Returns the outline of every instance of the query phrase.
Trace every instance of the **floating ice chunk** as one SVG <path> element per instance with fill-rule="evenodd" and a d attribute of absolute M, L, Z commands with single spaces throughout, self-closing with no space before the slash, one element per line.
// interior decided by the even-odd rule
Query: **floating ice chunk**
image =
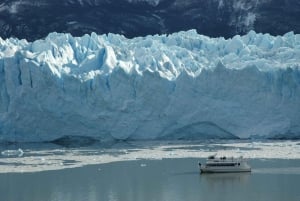
<path fill-rule="evenodd" d="M 17 157 L 22 157 L 24 153 L 22 149 L 18 148 L 20 149 L 14 150 L 5 150 L 1 152 L 1 155 L 8 157 L 19 156 Z"/>
<path fill-rule="evenodd" d="M 90 149 L 75 148 L 69 149 L 63 153 L 56 149 L 42 150 L 26 150 L 26 154 L 32 157 L 18 157 L 14 158 L 4 157 L 0 157 L 0 173 L 17 172 L 31 172 L 62 169 L 67 168 L 81 167 L 85 165 L 95 165 L 113 162 L 139 160 L 138 165 L 141 169 L 149 166 L 146 160 L 161 160 L 165 158 L 193 158 L 197 161 L 208 157 L 217 153 L 220 156 L 229 156 L 238 157 L 242 156 L 246 159 L 258 159 L 262 160 L 269 159 L 300 159 L 300 154 L 299 147 L 300 145 L 298 141 L 269 141 L 260 142 L 238 141 L 224 142 L 226 141 L 215 141 L 211 140 L 206 142 L 178 141 L 175 143 L 169 141 L 151 142 L 133 142 L 124 146 L 128 149 L 128 154 L 117 151 L 116 148 L 106 148 L 104 152 L 99 151 L 99 147 L 89 148 Z M 97 170 L 102 172 L 100 165 Z M 95 158 L 98 158 L 102 160 L 92 160 Z M 240 152 L 236 151 L 240 148 Z M 16 163 L 20 165 L 15 166 Z M 171 152 L 174 154 L 169 154 Z M 297 170 L 299 173 L 299 168 Z"/>

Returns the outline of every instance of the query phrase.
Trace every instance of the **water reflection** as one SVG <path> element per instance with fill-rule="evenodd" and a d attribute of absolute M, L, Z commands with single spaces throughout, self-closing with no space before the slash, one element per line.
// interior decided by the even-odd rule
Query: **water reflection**
<path fill-rule="evenodd" d="M 229 183 L 246 183 L 248 180 L 251 173 L 219 173 L 217 174 L 201 174 L 201 179 L 204 179 L 206 182 L 211 183 L 217 184 L 220 183 L 224 184 Z"/>
<path fill-rule="evenodd" d="M 121 162 L 92 166 L 86 166 L 81 168 L 67 169 L 56 171 L 48 171 L 33 173 L 25 173 L 21 174 L 13 173 L 0 174 L 0 200 L 45 201 L 80 201 L 84 200 L 95 201 L 99 200 L 112 201 L 169 201 L 189 201 L 204 200 L 217 201 L 221 200 L 240 201 L 265 201 L 267 200 L 278 201 L 286 200 L 291 201 L 299 201 L 300 193 L 298 189 L 300 184 L 300 175 L 294 174 L 273 174 L 267 174 L 263 172 L 263 168 L 267 169 L 286 168 L 300 166 L 300 160 L 277 160 L 267 161 L 253 160 L 252 163 L 255 168 L 252 173 L 230 173 L 208 174 L 200 174 L 197 164 L 198 164 L 198 159 L 183 159 L 150 160 Z"/>

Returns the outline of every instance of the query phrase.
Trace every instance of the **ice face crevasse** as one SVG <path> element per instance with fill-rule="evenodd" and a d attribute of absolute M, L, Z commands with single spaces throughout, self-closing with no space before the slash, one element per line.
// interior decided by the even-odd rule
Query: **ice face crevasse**
<path fill-rule="evenodd" d="M 102 139 L 179 139 L 228 138 L 255 136 L 300 136 L 300 36 L 291 32 L 284 35 L 275 37 L 267 34 L 258 34 L 252 31 L 244 36 L 236 36 L 227 40 L 223 38 L 211 38 L 197 34 L 194 30 L 169 35 L 158 35 L 128 39 L 120 35 L 97 35 L 93 33 L 82 37 L 73 37 L 68 34 L 51 33 L 43 40 L 38 40 L 30 43 L 25 40 L 10 39 L 4 40 L 0 39 L 0 140 L 15 141 L 45 141 L 57 139 L 63 136 L 85 136 Z"/>

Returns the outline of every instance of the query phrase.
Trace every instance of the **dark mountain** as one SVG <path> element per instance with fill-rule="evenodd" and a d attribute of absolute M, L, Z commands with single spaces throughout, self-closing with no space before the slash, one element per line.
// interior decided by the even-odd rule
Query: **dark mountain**
<path fill-rule="evenodd" d="M 144 36 L 144 35 L 153 34 L 171 33 L 183 30 L 196 29 L 199 33 L 214 37 L 223 36 L 227 38 L 237 34 L 244 34 L 251 30 L 255 30 L 256 32 L 269 33 L 273 35 L 280 35 L 290 31 L 300 33 L 300 0 L 5 0 L 0 2 L 0 37 L 5 38 L 12 37 L 25 38 L 31 41 L 36 39 L 45 37 L 49 32 L 68 32 L 75 36 L 80 36 L 86 33 L 94 32 L 101 34 L 109 32 L 123 34 L 127 37 Z"/>

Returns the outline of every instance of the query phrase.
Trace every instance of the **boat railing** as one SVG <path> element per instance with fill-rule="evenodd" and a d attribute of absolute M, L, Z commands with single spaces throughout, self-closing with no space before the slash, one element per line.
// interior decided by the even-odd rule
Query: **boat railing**
<path fill-rule="evenodd" d="M 216 155 L 211 155 L 213 156 L 209 156 L 207 159 L 207 161 L 216 162 L 222 162 L 229 161 L 233 162 L 237 161 L 239 162 L 246 161 L 246 159 L 241 156 L 239 157 L 228 157 L 224 156 L 217 158 Z"/>

